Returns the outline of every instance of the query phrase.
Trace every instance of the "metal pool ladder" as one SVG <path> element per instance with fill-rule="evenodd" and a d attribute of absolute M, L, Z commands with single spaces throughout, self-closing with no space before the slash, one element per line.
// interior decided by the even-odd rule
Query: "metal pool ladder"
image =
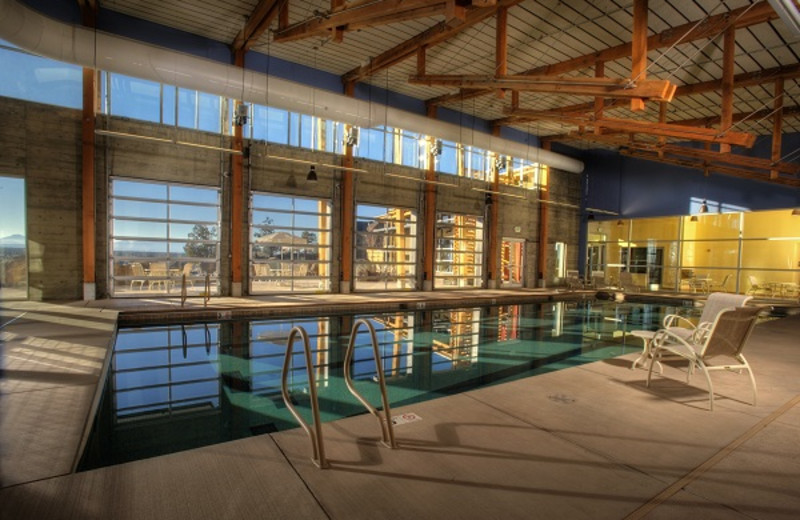
<path fill-rule="evenodd" d="M 308 435 L 312 445 L 312 461 L 318 468 L 323 469 L 327 468 L 328 464 L 325 456 L 316 385 L 308 335 L 305 329 L 300 326 L 296 326 L 291 329 L 287 342 L 287 347 L 282 371 L 281 392 L 286 406 Z M 299 333 L 303 341 L 309 388 L 309 396 L 311 401 L 313 429 L 307 424 L 291 402 L 288 390 L 287 379 L 291 359 L 293 352 L 294 338 Z"/>
<path fill-rule="evenodd" d="M 377 418 L 381 429 L 382 445 L 393 449 L 397 447 L 395 440 L 388 396 L 386 390 L 385 378 L 381 364 L 381 360 L 378 343 L 374 327 L 367 319 L 359 318 L 353 325 L 344 361 L 344 368 L 345 382 L 349 390 L 366 408 L 371 414 Z M 352 379 L 351 368 L 356 334 L 361 323 L 366 326 L 370 334 L 383 408 L 383 414 L 375 408 L 356 390 Z"/>

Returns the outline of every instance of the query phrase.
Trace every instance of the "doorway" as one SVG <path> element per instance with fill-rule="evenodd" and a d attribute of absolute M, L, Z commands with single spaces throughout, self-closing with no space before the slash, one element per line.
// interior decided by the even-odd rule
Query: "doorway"
<path fill-rule="evenodd" d="M 522 287 L 523 283 L 524 253 L 525 245 L 524 239 L 512 238 L 503 238 L 501 248 L 501 287 L 507 288 Z"/>
<path fill-rule="evenodd" d="M 0 300 L 25 300 L 28 296 L 28 270 L 27 253 L 25 191 L 25 179 L 17 177 L 0 176 Z"/>

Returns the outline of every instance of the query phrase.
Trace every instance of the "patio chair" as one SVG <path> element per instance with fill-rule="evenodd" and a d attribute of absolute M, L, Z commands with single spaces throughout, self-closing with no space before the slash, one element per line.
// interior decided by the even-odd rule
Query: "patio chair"
<path fill-rule="evenodd" d="M 567 270 L 566 275 L 566 282 L 567 286 L 570 290 L 583 289 L 583 284 L 579 276 L 579 272 L 576 270 Z"/>
<path fill-rule="evenodd" d="M 192 278 L 192 272 L 194 268 L 195 264 L 191 262 L 184 263 L 184 265 L 178 276 L 181 280 L 185 274 L 186 282 L 186 286 L 194 288 L 194 284 Z"/>
<path fill-rule="evenodd" d="M 642 288 L 634 283 L 633 278 L 631 273 L 627 271 L 622 271 L 619 275 L 619 280 L 621 289 L 625 292 L 641 292 Z"/>
<path fill-rule="evenodd" d="M 727 283 L 728 283 L 732 275 L 728 274 L 724 276 L 721 282 L 717 283 L 712 281 L 709 282 L 709 291 L 719 291 L 726 292 L 728 291 L 727 287 Z"/>
<path fill-rule="evenodd" d="M 684 317 L 676 314 L 669 314 L 665 316 L 662 323 L 662 327 L 677 336 L 687 341 L 699 332 L 706 331 L 714 321 L 720 312 L 727 309 L 745 306 L 752 298 L 752 296 L 717 292 L 709 295 L 705 303 L 701 315 L 696 324 Z"/>
<path fill-rule="evenodd" d="M 607 286 L 606 280 L 605 271 L 597 270 L 593 270 L 591 273 L 591 286 L 596 289 L 599 289 Z"/>
<path fill-rule="evenodd" d="M 710 372 L 721 370 L 738 371 L 747 370 L 751 382 L 753 395 L 753 406 L 757 401 L 757 388 L 752 369 L 742 353 L 761 309 L 757 307 L 739 307 L 725 310 L 718 315 L 707 333 L 691 337 L 687 340 L 665 329 L 659 330 L 653 339 L 650 348 L 651 355 L 646 386 L 650 387 L 653 365 L 666 356 L 673 358 L 685 359 L 689 364 L 687 370 L 687 385 L 695 369 L 702 370 L 707 380 L 709 396 L 709 410 L 713 412 L 714 395 Z"/>
<path fill-rule="evenodd" d="M 760 284 L 755 276 L 751 275 L 747 276 L 750 286 L 746 293 L 754 296 L 760 294 L 767 296 L 772 296 L 773 291 L 770 287 Z"/>
<path fill-rule="evenodd" d="M 135 262 L 131 264 L 131 273 L 133 277 L 130 282 L 130 289 L 133 290 L 135 284 L 139 283 L 139 290 L 142 290 L 145 282 L 146 274 L 144 269 L 141 263 Z"/>

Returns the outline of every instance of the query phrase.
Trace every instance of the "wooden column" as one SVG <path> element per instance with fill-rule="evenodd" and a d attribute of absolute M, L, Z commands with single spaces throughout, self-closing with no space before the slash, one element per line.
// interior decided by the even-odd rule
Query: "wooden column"
<path fill-rule="evenodd" d="M 734 79 L 735 39 L 735 26 L 731 25 L 724 31 L 723 50 L 722 96 L 721 116 L 719 128 L 721 132 L 726 132 L 730 129 L 733 122 L 733 101 Z M 729 153 L 732 147 L 728 144 L 720 144 L 719 149 L 720 153 Z"/>
<path fill-rule="evenodd" d="M 498 267 L 498 261 L 500 242 L 499 211 L 500 201 L 501 197 L 491 194 L 492 203 L 489 209 L 489 225 L 487 231 L 487 237 L 488 241 L 487 250 L 487 266 L 488 282 L 489 288 L 496 288 L 499 286 L 498 277 L 499 272 Z M 491 166 L 494 176 L 492 187 L 492 191 L 499 191 L 500 182 L 499 179 L 499 170 L 496 162 Z M 501 127 L 496 125 L 492 129 L 492 135 L 496 137 L 500 136 Z"/>
<path fill-rule="evenodd" d="M 539 190 L 539 218 L 538 257 L 537 265 L 538 277 L 540 281 L 545 279 L 546 273 L 549 248 L 548 247 L 548 216 L 549 210 L 547 202 L 549 199 L 549 179 L 545 179 L 540 185 Z M 550 142 L 548 141 L 541 146 L 548 151 L 550 148 Z"/>
<path fill-rule="evenodd" d="M 244 210 L 243 193 L 243 154 L 234 152 L 231 156 L 231 181 L 230 185 L 231 193 L 231 216 L 230 220 L 231 244 L 231 279 L 232 283 L 231 292 L 232 296 L 241 296 L 242 272 L 244 257 L 242 253 L 243 245 L 243 214 Z M 232 149 L 239 152 L 243 152 L 243 139 L 242 126 L 234 123 L 233 132 Z M 243 69 L 245 52 L 242 48 L 234 52 L 234 65 Z M 238 106 L 242 104 L 242 100 L 236 100 L 234 104 L 234 115 L 237 111 Z"/>
<path fill-rule="evenodd" d="M 648 0 L 634 0 L 633 18 L 633 22 L 631 79 L 635 82 L 639 82 L 646 79 L 647 50 L 648 10 Z M 632 99 L 630 105 L 631 111 L 637 111 L 644 110 L 645 106 L 644 100 L 640 99 Z"/>
<path fill-rule="evenodd" d="M 97 71 L 93 68 L 83 68 L 82 73 L 82 146 L 81 150 L 82 158 L 82 253 L 83 275 L 83 300 L 96 300 L 96 218 L 95 209 L 97 204 L 96 197 L 95 170 L 95 140 L 97 97 Z M 95 27 L 96 21 L 96 8 L 86 4 L 82 4 L 83 24 L 88 27 Z"/>
<path fill-rule="evenodd" d="M 423 259 L 424 259 L 423 272 L 423 290 L 433 290 L 435 262 L 434 264 L 435 246 L 436 220 L 436 185 L 431 182 L 425 183 L 424 202 L 424 224 Z M 429 149 L 429 154 L 428 167 L 426 171 L 426 179 L 430 181 L 436 181 L 435 163 Z M 435 105 L 428 105 L 427 112 L 427 116 L 435 119 L 437 110 Z"/>
<path fill-rule="evenodd" d="M 354 198 L 354 174 L 352 170 L 345 169 L 342 174 L 341 197 L 341 264 L 340 268 L 342 285 L 339 292 L 351 292 L 353 276 L 353 254 Z M 352 168 L 354 164 L 353 157 L 353 147 L 346 144 L 342 161 L 342 167 L 347 168 Z M 355 82 L 347 82 L 345 86 L 345 95 L 354 97 Z M 350 125 L 345 125 L 345 135 L 350 131 Z"/>
<path fill-rule="evenodd" d="M 771 159 L 773 163 L 779 162 L 781 158 L 782 144 L 782 131 L 783 109 L 784 85 L 784 79 L 775 80 L 774 91 L 774 100 L 773 129 L 771 153 Z M 770 179 L 778 179 L 778 170 L 774 169 L 770 171 Z"/>

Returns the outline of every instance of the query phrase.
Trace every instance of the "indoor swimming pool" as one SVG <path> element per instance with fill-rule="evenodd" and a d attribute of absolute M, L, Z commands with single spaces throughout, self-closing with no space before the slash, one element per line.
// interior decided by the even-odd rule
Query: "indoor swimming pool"
<path fill-rule="evenodd" d="M 691 313 L 691 309 L 659 304 L 586 300 L 482 307 L 344 315 L 119 328 L 100 404 L 79 469 L 83 470 L 161 455 L 299 426 L 282 401 L 281 374 L 289 333 L 295 325 L 303 327 L 309 336 L 322 421 L 326 422 L 366 412 L 345 387 L 343 361 L 354 321 L 365 317 L 375 328 L 392 408 L 520 378 L 640 351 L 642 342 L 628 333 L 635 329 L 656 329 L 665 313 Z M 380 402 L 376 369 L 368 330 L 362 326 L 358 329 L 352 374 L 358 389 L 377 407 Z M 294 404 L 310 422 L 307 376 L 301 340 L 295 342 L 288 382 Z"/>

